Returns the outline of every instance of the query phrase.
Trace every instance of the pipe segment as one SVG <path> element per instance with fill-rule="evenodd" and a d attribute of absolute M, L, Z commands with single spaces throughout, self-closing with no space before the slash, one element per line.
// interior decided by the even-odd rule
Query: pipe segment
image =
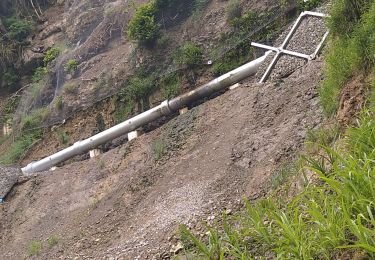
<path fill-rule="evenodd" d="M 184 107 L 194 101 L 201 99 L 226 88 L 256 73 L 260 65 L 271 51 L 267 51 L 263 56 L 244 65 L 217 78 L 204 85 L 171 100 L 167 100 L 155 107 L 138 115 L 110 128 L 87 139 L 76 142 L 71 146 L 54 154 L 36 162 L 32 162 L 22 169 L 22 172 L 28 174 L 47 170 L 56 165 L 67 160 L 72 157 L 86 152 L 121 136 L 137 129 L 160 118 L 171 114 L 179 109 Z"/>

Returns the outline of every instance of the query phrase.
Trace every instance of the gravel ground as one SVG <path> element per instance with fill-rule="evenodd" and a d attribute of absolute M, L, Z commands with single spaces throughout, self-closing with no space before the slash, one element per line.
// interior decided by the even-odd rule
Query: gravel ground
<path fill-rule="evenodd" d="M 285 49 L 309 55 L 315 52 L 317 47 L 327 30 L 323 18 L 308 16 L 301 21 L 300 25 L 296 31 Z M 271 74 L 267 80 L 279 80 L 287 77 L 293 72 L 307 63 L 305 59 L 289 56 L 291 55 L 282 55 L 279 59 L 272 71 Z M 275 55 L 274 52 L 269 55 L 256 74 L 256 79 L 260 80 L 271 62 Z M 287 28 L 277 39 L 274 44 L 275 47 L 281 46 L 294 23 L 294 22 L 287 27 Z"/>

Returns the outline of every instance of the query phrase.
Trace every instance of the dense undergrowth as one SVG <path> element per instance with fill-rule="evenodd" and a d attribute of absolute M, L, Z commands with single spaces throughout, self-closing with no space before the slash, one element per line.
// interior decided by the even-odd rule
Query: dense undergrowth
<path fill-rule="evenodd" d="M 375 257 L 375 111 L 372 95 L 368 95 L 368 104 L 361 113 L 357 125 L 346 130 L 337 141 L 332 143 L 320 142 L 316 153 L 305 156 L 299 172 L 305 178 L 305 186 L 295 197 L 287 198 L 273 197 L 252 202 L 246 201 L 244 210 L 233 216 L 226 216 L 214 227 L 208 227 L 207 236 L 202 240 L 185 227 L 181 227 L 181 238 L 184 243 L 186 255 L 198 255 L 210 259 L 251 259 L 257 257 L 275 257 L 283 259 L 333 259 L 342 257 L 347 258 L 367 259 Z M 351 77 L 361 74 L 370 79 L 368 88 L 370 93 L 375 87 L 374 67 L 375 41 L 375 1 L 353 0 L 338 0 L 333 2 L 329 26 L 332 32 L 331 43 L 327 58 L 327 77 L 320 91 L 323 106 L 328 115 L 336 111 L 340 90 Z M 323 136 L 317 140 L 327 139 Z"/>

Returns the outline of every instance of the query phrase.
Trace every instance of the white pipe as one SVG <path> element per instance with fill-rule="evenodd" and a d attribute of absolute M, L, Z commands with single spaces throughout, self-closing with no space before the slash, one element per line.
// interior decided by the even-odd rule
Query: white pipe
<path fill-rule="evenodd" d="M 88 151 L 98 146 L 130 132 L 155 120 L 164 116 L 168 115 L 192 102 L 208 96 L 216 92 L 224 89 L 256 73 L 261 64 L 270 52 L 271 51 L 265 53 L 263 56 L 217 78 L 206 84 L 176 98 L 162 102 L 160 105 L 142 113 L 117 125 L 93 136 L 87 139 L 77 142 L 73 145 L 50 156 L 36 162 L 32 162 L 22 169 L 22 173 L 33 173 L 47 170 L 59 163 L 63 162 L 72 157 Z"/>

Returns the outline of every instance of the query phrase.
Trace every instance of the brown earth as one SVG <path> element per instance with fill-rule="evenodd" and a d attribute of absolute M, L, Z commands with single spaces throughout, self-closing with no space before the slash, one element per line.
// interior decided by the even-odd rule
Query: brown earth
<path fill-rule="evenodd" d="M 111 150 L 94 159 L 71 163 L 53 172 L 47 172 L 14 188 L 8 197 L 8 203 L 0 206 L 1 238 L 0 259 L 20 259 L 25 257 L 32 241 L 42 241 L 42 251 L 33 258 L 43 259 L 144 259 L 169 257 L 171 247 L 177 243 L 173 235 L 181 223 L 192 225 L 202 219 L 212 221 L 221 210 L 238 208 L 243 195 L 255 200 L 270 190 L 270 180 L 276 168 L 293 157 L 300 148 L 309 129 L 318 127 L 322 120 L 316 89 L 322 77 L 322 61 L 313 61 L 279 82 L 260 85 L 244 82 L 240 88 L 230 91 L 191 110 L 186 114 L 176 117 L 160 128 L 146 134 L 131 142 Z M 58 236 L 58 244 L 50 248 L 46 240 L 51 236 Z"/>

